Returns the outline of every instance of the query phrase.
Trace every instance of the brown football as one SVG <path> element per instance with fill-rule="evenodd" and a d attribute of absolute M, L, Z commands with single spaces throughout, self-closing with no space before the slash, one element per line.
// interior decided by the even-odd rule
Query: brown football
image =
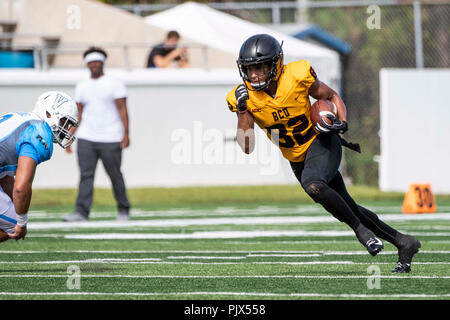
<path fill-rule="evenodd" d="M 327 118 L 326 114 L 331 114 L 337 117 L 337 108 L 334 103 L 328 100 L 322 99 L 321 100 L 317 100 L 311 107 L 311 113 L 310 115 L 313 126 L 316 126 L 317 122 L 320 127 L 322 124 L 321 119 L 323 119 L 329 124 L 331 124 L 331 120 Z M 325 132 L 328 131 L 328 130 L 329 129 L 323 128 Z"/>

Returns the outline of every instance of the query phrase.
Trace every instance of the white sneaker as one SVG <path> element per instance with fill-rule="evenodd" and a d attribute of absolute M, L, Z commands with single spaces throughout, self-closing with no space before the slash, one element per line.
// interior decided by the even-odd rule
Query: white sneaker
<path fill-rule="evenodd" d="M 129 221 L 130 218 L 128 213 L 118 213 L 116 220 L 117 221 Z"/>
<path fill-rule="evenodd" d="M 88 218 L 84 216 L 77 212 L 76 212 L 71 215 L 67 216 L 64 216 L 63 219 L 64 222 L 73 222 L 88 221 Z"/>

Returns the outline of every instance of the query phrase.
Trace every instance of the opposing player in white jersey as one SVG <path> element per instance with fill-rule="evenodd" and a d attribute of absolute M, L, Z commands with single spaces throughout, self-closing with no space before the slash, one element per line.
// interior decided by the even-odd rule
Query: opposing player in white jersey
<path fill-rule="evenodd" d="M 33 181 L 37 165 L 51 158 L 53 151 L 53 142 L 58 143 L 61 147 L 65 148 L 71 145 L 75 139 L 72 133 L 74 127 L 78 126 L 78 109 L 72 98 L 63 92 L 51 91 L 43 94 L 39 97 L 32 112 L 13 112 L 0 116 L 0 242 L 10 239 L 24 239 L 27 232 L 28 211 L 31 199 Z"/>

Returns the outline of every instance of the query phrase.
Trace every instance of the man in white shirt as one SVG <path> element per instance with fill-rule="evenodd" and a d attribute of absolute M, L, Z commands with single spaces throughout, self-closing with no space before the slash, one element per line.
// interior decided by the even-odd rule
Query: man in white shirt
<path fill-rule="evenodd" d="M 71 215 L 63 218 L 64 221 L 84 221 L 88 220 L 93 198 L 95 169 L 98 161 L 101 158 L 104 167 L 111 180 L 115 197 L 118 207 L 118 213 L 117 220 L 124 221 L 129 219 L 129 210 L 130 206 L 122 173 L 120 169 L 121 165 L 122 149 L 127 148 L 129 144 L 128 115 L 126 103 L 127 91 L 124 83 L 120 80 L 104 75 L 103 68 L 107 55 L 105 51 L 99 48 L 91 47 L 84 54 L 84 59 L 91 73 L 90 78 L 80 81 L 77 85 L 75 91 L 75 98 L 79 111 L 79 119 L 80 125 L 76 133 L 78 142 L 77 149 L 78 160 L 80 171 L 80 180 L 75 212 Z M 70 153 L 71 149 L 65 149 Z"/>

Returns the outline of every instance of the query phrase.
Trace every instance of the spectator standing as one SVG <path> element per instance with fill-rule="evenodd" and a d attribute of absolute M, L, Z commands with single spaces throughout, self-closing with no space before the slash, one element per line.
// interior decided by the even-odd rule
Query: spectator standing
<path fill-rule="evenodd" d="M 190 66 L 187 56 L 187 48 L 182 48 L 178 47 L 178 43 L 180 39 L 180 35 L 177 31 L 171 30 L 173 31 L 169 31 L 164 42 L 155 46 L 150 53 L 148 58 L 147 65 L 148 68 L 168 68 L 173 66 L 177 66 L 181 68 L 188 67 Z"/>
<path fill-rule="evenodd" d="M 84 54 L 84 60 L 90 71 L 90 78 L 77 83 L 75 91 L 75 98 L 79 111 L 79 119 L 80 125 L 76 133 L 78 139 L 77 150 L 78 161 L 80 172 L 80 179 L 75 211 L 72 215 L 64 217 L 63 221 L 84 221 L 88 220 L 93 199 L 95 171 L 99 159 L 101 159 L 106 172 L 110 178 L 118 208 L 117 220 L 124 221 L 129 220 L 129 210 L 130 206 L 123 177 L 121 170 L 122 150 L 128 147 L 130 143 L 129 136 L 129 124 L 126 100 L 127 94 L 126 86 L 121 80 L 105 75 L 103 69 L 107 54 L 102 48 L 91 47 Z M 71 148 L 66 148 L 67 152 L 71 153 Z"/>

